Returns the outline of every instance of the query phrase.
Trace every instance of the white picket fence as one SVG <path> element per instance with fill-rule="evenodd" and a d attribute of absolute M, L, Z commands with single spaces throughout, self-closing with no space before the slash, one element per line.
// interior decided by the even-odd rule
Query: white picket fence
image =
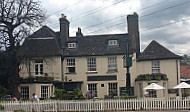
<path fill-rule="evenodd" d="M 102 100 L 56 100 L 52 100 L 36 102 L 23 101 L 21 102 L 0 102 L 0 105 L 4 107 L 4 109 L 0 111 L 5 112 L 12 112 L 15 110 L 23 110 L 27 112 L 33 112 L 31 111 L 40 112 L 57 112 L 76 111 L 118 111 L 137 110 L 135 111 L 142 110 L 189 110 L 190 108 L 190 99 L 188 98 L 174 99 L 166 98 L 168 99 L 161 98 L 163 99 L 157 99 L 147 98 L 145 99 L 122 99 Z"/>

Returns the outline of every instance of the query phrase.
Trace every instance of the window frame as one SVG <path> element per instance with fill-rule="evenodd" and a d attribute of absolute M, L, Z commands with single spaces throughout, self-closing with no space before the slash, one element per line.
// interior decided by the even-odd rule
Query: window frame
<path fill-rule="evenodd" d="M 41 85 L 41 98 L 45 98 L 44 99 L 49 97 L 49 86 L 43 85 Z"/>
<path fill-rule="evenodd" d="M 117 57 L 108 57 L 108 72 L 117 72 Z"/>
<path fill-rule="evenodd" d="M 68 48 L 71 49 L 76 48 L 76 42 L 72 42 L 68 43 Z"/>
<path fill-rule="evenodd" d="M 108 43 L 109 46 L 117 46 L 118 44 L 118 40 L 116 39 L 111 39 L 113 40 L 109 40 Z"/>
<path fill-rule="evenodd" d="M 114 96 L 118 96 L 118 83 L 114 83 L 116 82 L 112 83 L 108 83 L 108 95 L 111 96 L 109 95 Z"/>
<path fill-rule="evenodd" d="M 91 83 L 87 85 L 88 87 L 87 86 L 88 91 L 93 93 L 93 97 L 97 97 L 98 96 L 97 89 L 97 83 Z"/>
<path fill-rule="evenodd" d="M 160 73 L 160 61 L 157 60 L 155 61 L 150 62 L 152 63 L 152 73 Z"/>
<path fill-rule="evenodd" d="M 148 90 L 149 93 L 149 97 L 152 98 L 157 98 L 157 91 L 155 90 Z"/>
<path fill-rule="evenodd" d="M 21 99 L 24 100 L 29 100 L 29 96 L 30 90 L 29 86 L 21 86 L 20 88 L 21 92 L 20 90 L 21 94 Z M 26 89 L 27 87 L 27 91 Z M 24 89 L 24 90 L 23 91 L 23 89 Z"/>
<path fill-rule="evenodd" d="M 138 89 L 139 93 L 139 97 L 142 98 L 143 96 L 143 84 L 142 83 L 138 83 L 139 91 Z"/>
<path fill-rule="evenodd" d="M 43 75 L 44 71 L 44 69 L 43 60 L 39 59 L 37 60 L 35 60 L 34 63 L 34 70 L 35 76 L 39 76 Z"/>
<path fill-rule="evenodd" d="M 88 57 L 87 60 L 87 71 L 90 72 L 97 72 L 96 58 L 97 57 Z"/>
<path fill-rule="evenodd" d="M 67 58 L 66 61 L 66 73 L 70 73 L 68 74 L 72 73 L 70 74 L 75 73 L 76 73 L 76 59 L 74 58 Z M 74 68 L 74 72 L 70 72 L 70 69 L 68 68 Z"/>

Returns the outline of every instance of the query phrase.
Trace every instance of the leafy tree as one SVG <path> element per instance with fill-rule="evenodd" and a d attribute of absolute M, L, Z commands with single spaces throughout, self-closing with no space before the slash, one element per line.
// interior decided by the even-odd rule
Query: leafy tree
<path fill-rule="evenodd" d="M 4 87 L 0 85 L 0 99 L 6 95 L 6 88 L 4 88 Z"/>
<path fill-rule="evenodd" d="M 190 56 L 189 56 L 185 54 L 185 55 L 182 56 L 181 63 L 184 64 L 190 64 Z"/>
<path fill-rule="evenodd" d="M 7 85 L 8 83 L 8 89 L 10 93 L 11 94 L 18 97 L 19 95 L 18 88 L 19 82 L 18 78 L 19 78 L 18 72 L 19 74 L 19 67 L 20 59 L 18 56 L 18 49 L 20 42 L 22 42 L 31 32 L 31 31 L 40 26 L 45 19 L 45 14 L 41 7 L 40 3 L 33 0 L 0 0 L 0 42 L 1 46 L 3 45 L 4 50 L 5 48 L 6 56 L 6 65 L 3 65 L 7 67 L 5 74 L 8 79 Z"/>

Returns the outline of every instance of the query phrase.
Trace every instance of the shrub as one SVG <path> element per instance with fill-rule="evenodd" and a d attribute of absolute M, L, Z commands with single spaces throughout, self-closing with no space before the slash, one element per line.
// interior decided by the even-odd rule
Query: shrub
<path fill-rule="evenodd" d="M 0 85 L 0 98 L 4 97 L 6 94 L 7 89 Z"/>
<path fill-rule="evenodd" d="M 19 110 L 15 110 L 12 112 L 26 112 L 24 110 L 20 109 Z"/>
<path fill-rule="evenodd" d="M 137 98 L 137 96 L 132 96 L 127 95 L 119 97 L 123 99 L 128 99 Z"/>
<path fill-rule="evenodd" d="M 4 106 L 0 105 L 0 110 L 4 110 Z"/>

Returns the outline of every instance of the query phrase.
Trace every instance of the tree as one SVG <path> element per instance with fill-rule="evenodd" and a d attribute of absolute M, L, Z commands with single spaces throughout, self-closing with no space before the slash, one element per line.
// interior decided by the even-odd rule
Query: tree
<path fill-rule="evenodd" d="M 190 56 L 189 56 L 185 54 L 185 55 L 182 56 L 181 63 L 184 64 L 190 64 Z"/>
<path fill-rule="evenodd" d="M 0 43 L 6 51 L 6 65 L 7 69 L 6 72 L 6 76 L 8 79 L 8 90 L 12 95 L 19 96 L 18 88 L 19 82 L 19 67 L 20 59 L 18 55 L 18 47 L 19 45 L 31 32 L 33 30 L 41 25 L 45 19 L 45 14 L 41 7 L 40 3 L 33 0 L 0 0 Z"/>

